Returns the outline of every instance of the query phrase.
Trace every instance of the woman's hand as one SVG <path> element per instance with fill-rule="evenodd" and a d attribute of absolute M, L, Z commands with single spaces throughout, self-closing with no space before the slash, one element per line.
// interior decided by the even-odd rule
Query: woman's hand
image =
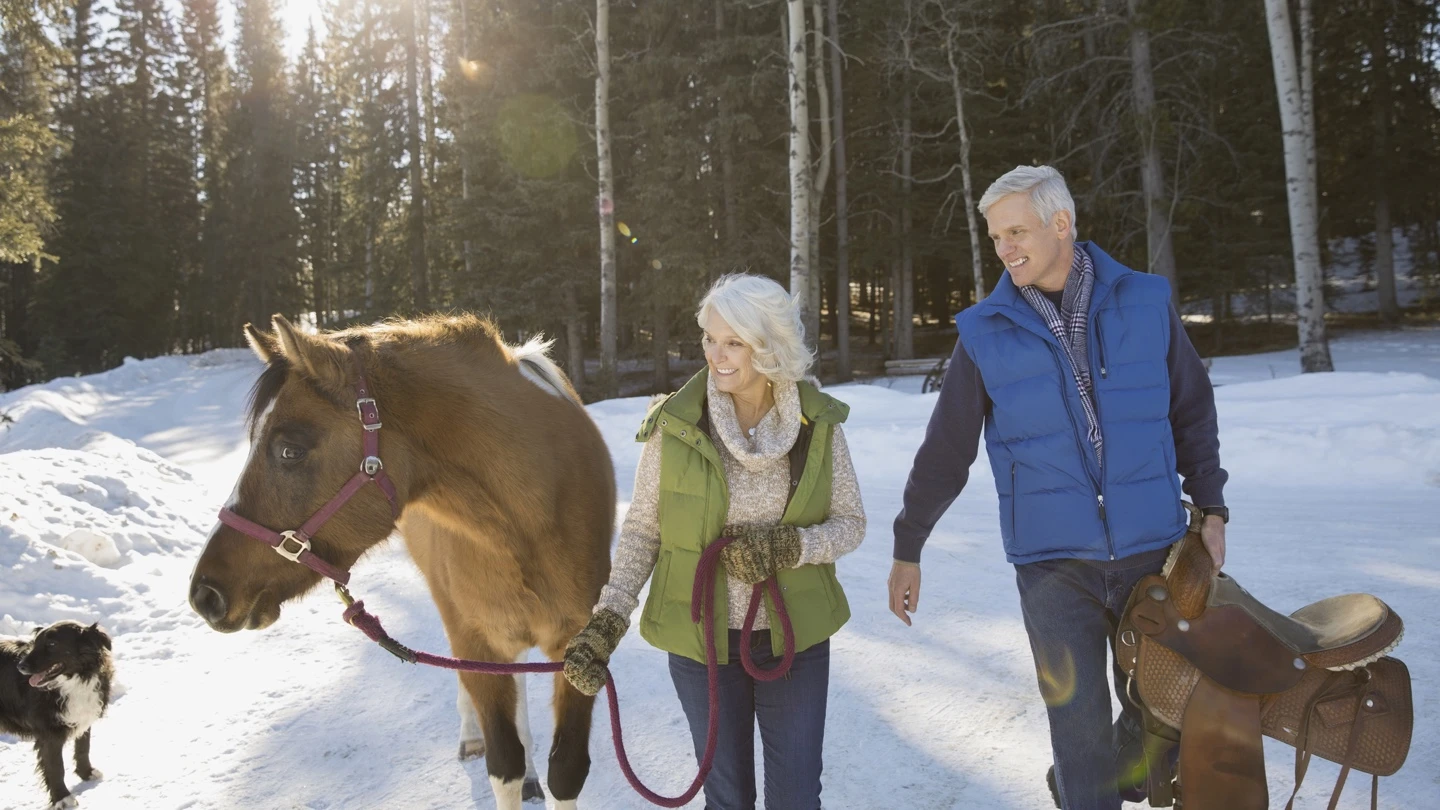
<path fill-rule="evenodd" d="M 594 613 L 589 622 L 568 644 L 564 656 L 563 674 L 574 688 L 586 695 L 595 696 L 607 682 L 609 658 L 626 632 L 626 622 L 621 616 L 606 607 Z"/>
<path fill-rule="evenodd" d="M 794 568 L 799 562 L 802 550 L 799 532 L 795 527 L 786 525 L 767 527 L 748 525 L 726 525 L 720 535 L 736 539 L 722 551 L 722 558 L 730 575 L 750 585 L 765 581 L 781 568 Z"/>

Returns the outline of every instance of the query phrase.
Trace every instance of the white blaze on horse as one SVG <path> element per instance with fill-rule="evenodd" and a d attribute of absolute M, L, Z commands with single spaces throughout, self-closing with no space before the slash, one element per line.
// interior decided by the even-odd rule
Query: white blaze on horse
<path fill-rule="evenodd" d="M 263 629 L 278 620 L 282 605 L 328 578 L 344 581 L 356 560 L 398 528 L 436 603 L 455 657 L 513 663 L 533 646 L 558 662 L 570 638 L 584 626 L 608 576 L 615 503 L 614 473 L 607 447 L 562 372 L 545 355 L 548 343 L 507 346 L 489 322 L 469 315 L 394 322 L 317 336 L 302 333 L 277 314 L 272 335 L 246 325 L 247 340 L 266 365 L 249 403 L 251 455 L 191 577 L 190 604 L 216 631 Z M 460 673 L 461 755 L 485 755 L 498 806 L 507 810 L 541 794 L 529 751 L 530 735 L 515 677 Z M 555 738 L 549 756 L 548 785 L 561 807 L 573 806 L 589 770 L 588 741 L 593 700 L 554 675 Z"/>

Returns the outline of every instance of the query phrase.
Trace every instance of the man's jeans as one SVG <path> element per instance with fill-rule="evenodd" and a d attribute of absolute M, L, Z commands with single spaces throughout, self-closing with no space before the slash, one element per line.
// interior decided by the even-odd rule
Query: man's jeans
<path fill-rule="evenodd" d="M 764 753 L 765 777 L 764 795 L 766 810 L 820 810 L 822 754 L 828 686 L 829 640 L 796 654 L 789 675 L 768 683 L 752 680 L 739 662 L 740 630 L 729 631 L 730 662 L 719 667 L 719 732 L 713 767 L 704 784 L 705 810 L 754 810 L 756 798 L 754 751 L 754 729 L 758 719 Z M 672 679 L 688 721 L 698 761 L 703 757 L 708 728 L 708 686 L 706 665 L 672 653 L 669 658 Z M 779 662 L 771 650 L 769 631 L 759 631 L 753 637 L 752 661 L 768 670 Z"/>
<path fill-rule="evenodd" d="M 1147 575 L 1157 573 L 1164 563 L 1151 557 L 1133 567 L 1107 571 L 1074 559 L 1058 559 L 1016 566 L 1022 610 L 1042 694 L 1046 702 L 1058 788 L 1064 810 L 1120 810 L 1118 751 L 1138 737 L 1142 718 L 1125 696 L 1126 677 L 1108 649 L 1135 583 Z M 1114 666 L 1115 687 L 1122 709 L 1121 718 L 1115 720 L 1106 679 L 1106 664 Z"/>

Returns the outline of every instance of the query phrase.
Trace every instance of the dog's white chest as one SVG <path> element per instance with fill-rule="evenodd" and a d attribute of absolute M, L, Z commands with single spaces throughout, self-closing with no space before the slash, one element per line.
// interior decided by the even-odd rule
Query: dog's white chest
<path fill-rule="evenodd" d="M 99 677 L 83 678 L 76 676 L 66 676 L 58 679 L 58 690 L 62 704 L 60 718 L 64 724 L 75 729 L 77 734 L 83 733 L 100 718 L 105 708 L 100 691 Z"/>

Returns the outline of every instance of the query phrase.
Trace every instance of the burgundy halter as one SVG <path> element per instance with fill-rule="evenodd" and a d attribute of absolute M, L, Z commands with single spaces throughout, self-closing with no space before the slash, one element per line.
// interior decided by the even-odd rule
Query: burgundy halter
<path fill-rule="evenodd" d="M 298 529 L 276 532 L 241 516 L 230 507 L 222 508 L 218 516 L 222 523 L 251 538 L 269 545 L 282 557 L 306 566 L 322 576 L 335 582 L 339 589 L 348 584 L 351 574 L 328 563 L 313 553 L 310 541 L 324 524 L 332 517 L 367 483 L 375 483 L 390 502 L 394 519 L 400 515 L 400 506 L 393 482 L 388 477 L 379 456 L 379 431 L 382 426 L 376 400 L 370 396 L 359 354 L 353 353 L 357 373 L 356 392 L 356 407 L 363 430 L 363 454 L 360 470 L 322 507 Z"/>

